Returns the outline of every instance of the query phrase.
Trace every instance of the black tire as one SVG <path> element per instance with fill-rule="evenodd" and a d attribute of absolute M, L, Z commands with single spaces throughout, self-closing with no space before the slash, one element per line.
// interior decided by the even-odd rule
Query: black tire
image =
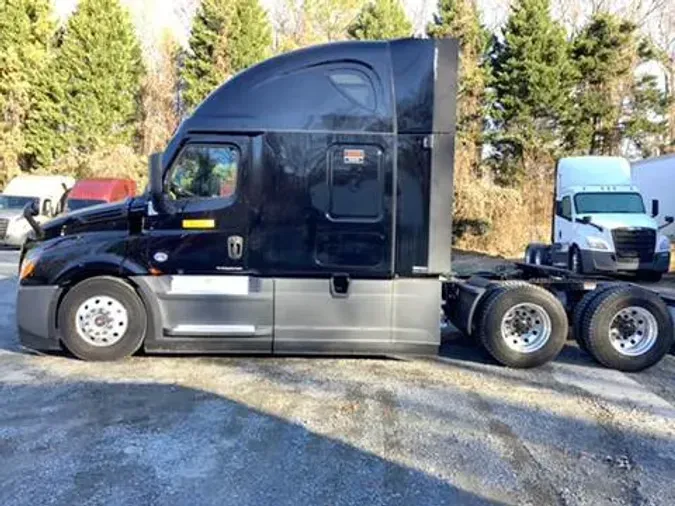
<path fill-rule="evenodd" d="M 621 286 L 613 285 L 605 285 L 607 286 L 602 286 L 586 293 L 574 308 L 572 319 L 572 335 L 581 350 L 588 353 L 588 348 L 585 340 L 584 327 L 584 319 L 587 309 L 596 297 L 607 290 L 614 290 L 622 288 Z"/>
<path fill-rule="evenodd" d="M 636 276 L 639 281 L 644 282 L 655 283 L 660 282 L 663 276 L 663 273 L 654 271 L 638 271 Z"/>
<path fill-rule="evenodd" d="M 583 263 L 580 250 L 575 244 L 570 249 L 568 263 L 568 269 L 573 272 L 580 275 L 584 273 Z"/>
<path fill-rule="evenodd" d="M 608 290 L 598 295 L 587 308 L 583 324 L 583 333 L 589 352 L 593 358 L 606 367 L 627 372 L 641 371 L 658 363 L 669 350 L 673 344 L 673 326 L 672 319 L 665 303 L 654 293 L 632 286 L 627 285 L 615 290 Z M 621 353 L 613 346 L 609 336 L 611 323 L 616 315 L 623 309 L 636 306 L 645 309 L 654 317 L 657 327 L 656 340 L 650 348 L 640 355 L 631 356 Z"/>
<path fill-rule="evenodd" d="M 548 291 L 540 287 L 532 285 L 519 283 L 515 286 L 502 286 L 489 293 L 483 303 L 477 316 L 477 322 L 476 333 L 480 341 L 491 356 L 501 364 L 515 368 L 528 368 L 540 366 L 555 358 L 563 348 L 568 334 L 568 323 L 565 311 L 560 302 Z M 522 352 L 512 349 L 502 335 L 501 327 L 503 318 L 515 307 L 524 303 L 535 304 L 544 310 L 549 317 L 551 325 L 550 334 L 548 338 L 539 349 L 531 352 Z"/>
<path fill-rule="evenodd" d="M 147 329 L 147 315 L 144 305 L 132 287 L 122 280 L 111 277 L 94 277 L 78 283 L 69 290 L 61 302 L 58 312 L 58 321 L 62 341 L 66 348 L 75 356 L 83 360 L 92 361 L 112 361 L 121 359 L 132 355 L 141 347 Z M 128 322 L 121 338 L 115 334 L 117 341 L 109 345 L 96 345 L 89 343 L 77 330 L 77 309 L 88 300 L 98 296 L 109 297 L 119 302 L 126 312 Z"/>
<path fill-rule="evenodd" d="M 531 243 L 526 249 L 524 259 L 524 263 L 532 265 L 548 265 L 549 263 L 548 259 L 549 255 L 549 248 L 547 245 L 539 243 Z"/>
<path fill-rule="evenodd" d="M 509 280 L 507 281 L 500 281 L 495 283 L 488 287 L 479 304 L 473 317 L 473 335 L 477 336 L 479 331 L 478 326 L 484 316 L 486 310 L 493 299 L 506 289 L 522 286 L 530 286 L 528 282 L 517 280 Z M 482 342 L 478 338 L 478 343 L 482 345 Z"/>

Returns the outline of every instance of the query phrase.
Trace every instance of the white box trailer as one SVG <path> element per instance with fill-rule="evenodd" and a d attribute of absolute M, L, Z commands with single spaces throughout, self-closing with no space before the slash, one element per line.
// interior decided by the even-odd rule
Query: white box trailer
<path fill-rule="evenodd" d="M 632 182 L 640 191 L 646 199 L 659 201 L 658 212 L 656 219 L 662 228 L 661 233 L 669 237 L 671 241 L 675 240 L 675 225 L 666 218 L 675 216 L 675 154 L 632 162 Z"/>

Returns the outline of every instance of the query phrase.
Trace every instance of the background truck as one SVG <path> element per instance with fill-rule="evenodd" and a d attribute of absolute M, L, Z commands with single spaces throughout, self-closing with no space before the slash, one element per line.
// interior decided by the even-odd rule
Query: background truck
<path fill-rule="evenodd" d="M 646 200 L 657 200 L 660 205 L 655 219 L 661 226 L 661 233 L 669 237 L 671 241 L 675 240 L 675 225 L 667 218 L 675 216 L 675 154 L 632 162 L 632 181 Z"/>
<path fill-rule="evenodd" d="M 454 40 L 399 40 L 382 42 L 345 42 L 308 48 L 272 58 L 241 73 L 213 92 L 182 124 L 162 154 L 151 156 L 149 191 L 136 198 L 66 214 L 42 226 L 35 224 L 36 240 L 27 243 L 21 256 L 17 309 L 19 336 L 24 346 L 44 350 L 65 349 L 85 360 L 115 360 L 140 350 L 181 353 L 346 354 L 436 354 L 439 350 L 441 319 L 447 319 L 478 342 L 500 363 L 514 367 L 534 367 L 555 358 L 567 341 L 569 311 L 580 343 L 601 363 L 624 370 L 640 370 L 661 360 L 673 342 L 672 320 L 665 301 L 655 294 L 629 285 L 608 286 L 591 280 L 568 279 L 568 271 L 525 266 L 507 275 L 495 273 L 460 280 L 451 275 L 453 169 L 458 46 Z"/>
<path fill-rule="evenodd" d="M 31 202 L 38 209 L 37 222 L 45 222 L 61 212 L 68 192 L 75 182 L 73 178 L 62 176 L 45 176 L 27 175 L 13 178 L 7 185 L 0 196 L 0 244 L 8 246 L 22 246 L 31 228 L 23 213 L 24 207 Z"/>
<path fill-rule="evenodd" d="M 617 157 L 584 156 L 561 159 L 557 165 L 551 245 L 533 244 L 528 246 L 525 257 L 528 263 L 566 268 L 578 274 L 603 273 L 635 273 L 644 280 L 656 281 L 668 270 L 670 262 L 670 240 L 660 232 L 660 225 L 657 219 L 659 208 L 659 200 L 647 201 L 631 180 L 631 167 L 627 160 Z M 665 222 L 672 222 L 672 216 L 664 217 Z"/>
<path fill-rule="evenodd" d="M 136 194 L 136 183 L 132 180 L 128 179 L 108 178 L 91 178 L 77 181 L 69 193 L 66 202 L 65 211 L 69 212 L 78 210 L 95 205 L 110 203 L 123 200 Z"/>

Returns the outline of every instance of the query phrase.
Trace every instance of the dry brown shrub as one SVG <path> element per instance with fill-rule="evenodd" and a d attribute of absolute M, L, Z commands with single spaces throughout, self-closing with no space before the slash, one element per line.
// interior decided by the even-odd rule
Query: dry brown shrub
<path fill-rule="evenodd" d="M 495 184 L 488 175 L 478 176 L 460 168 L 465 165 L 460 162 L 455 164 L 459 169 L 455 175 L 454 216 L 455 230 L 459 224 L 466 222 L 476 224 L 456 238 L 454 246 L 461 249 L 513 258 L 521 258 L 529 242 L 550 242 L 550 232 L 553 183 L 551 177 L 528 178 L 517 187 L 509 188 Z"/>
<path fill-rule="evenodd" d="M 129 179 L 135 180 L 140 192 L 147 182 L 147 158 L 136 153 L 133 148 L 125 145 L 114 145 L 100 148 L 93 153 L 85 154 L 72 151 L 63 156 L 54 164 L 47 169 L 42 169 L 37 173 L 48 174 L 70 175 L 78 179 L 98 177 L 109 177 Z"/>

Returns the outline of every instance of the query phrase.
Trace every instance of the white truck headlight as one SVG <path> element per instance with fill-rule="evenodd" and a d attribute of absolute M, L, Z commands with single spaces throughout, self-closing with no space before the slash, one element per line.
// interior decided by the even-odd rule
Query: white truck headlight
<path fill-rule="evenodd" d="M 658 243 L 657 250 L 661 252 L 666 251 L 670 251 L 670 242 L 669 238 L 665 236 L 661 236 Z"/>
<path fill-rule="evenodd" d="M 591 236 L 586 238 L 590 249 L 608 251 L 610 248 L 608 243 L 604 239 L 597 237 L 593 237 Z"/>

